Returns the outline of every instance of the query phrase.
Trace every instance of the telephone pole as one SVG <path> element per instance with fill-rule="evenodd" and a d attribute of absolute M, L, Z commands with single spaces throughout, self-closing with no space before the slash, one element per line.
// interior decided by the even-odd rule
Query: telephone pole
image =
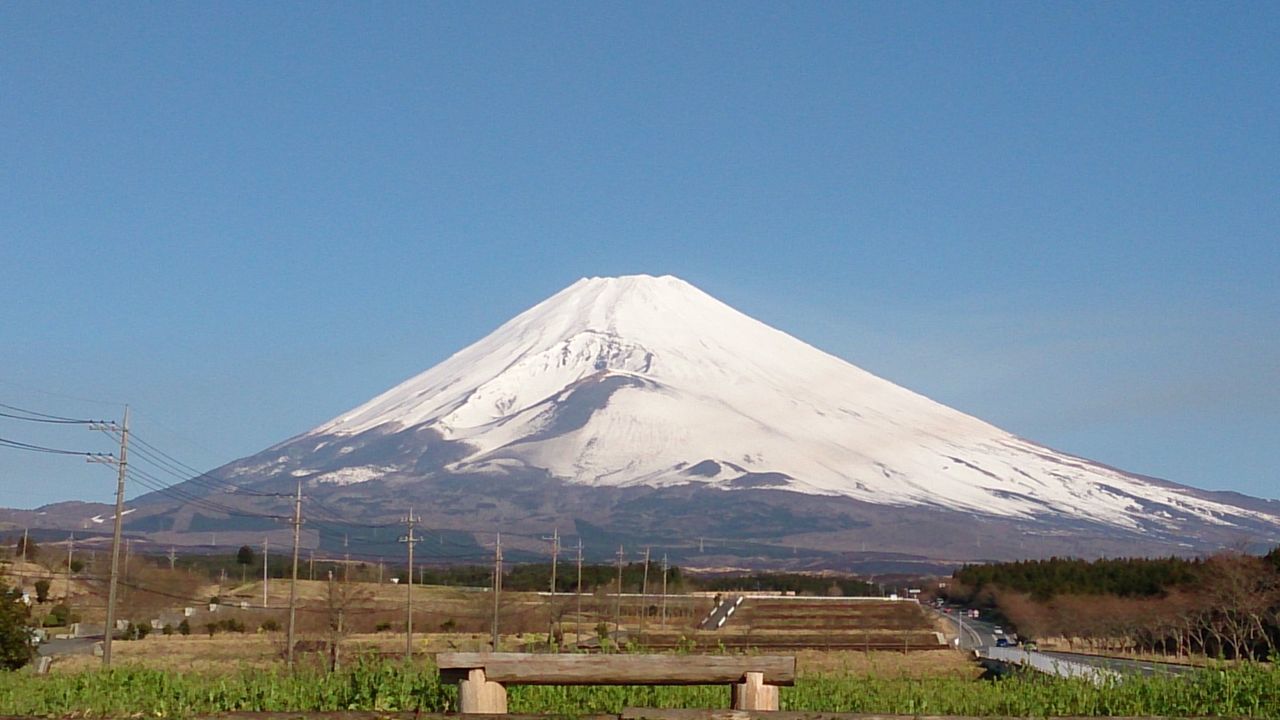
<path fill-rule="evenodd" d="M 175 549 L 171 544 L 167 557 L 170 563 L 170 567 L 171 571 L 175 570 L 177 556 Z"/>
<path fill-rule="evenodd" d="M 644 553 L 644 566 L 641 593 L 640 635 L 643 636 L 645 627 L 647 612 L 647 585 L 650 555 L 650 548 L 646 547 Z"/>
<path fill-rule="evenodd" d="M 24 567 L 19 571 L 19 590 L 25 586 L 25 565 L 27 561 L 29 542 L 29 528 L 24 527 L 23 539 L 21 549 L 21 561 Z"/>
<path fill-rule="evenodd" d="M 548 540 L 551 544 L 551 551 L 552 559 L 550 579 L 549 624 L 548 640 L 550 645 L 553 640 L 556 622 L 555 609 L 556 587 L 556 575 L 558 555 L 560 548 L 560 542 L 558 534 L 558 528 L 554 528 L 552 537 L 542 539 Z"/>
<path fill-rule="evenodd" d="M 661 621 L 664 631 L 666 627 L 667 593 L 668 563 L 667 553 L 664 553 L 662 561 L 662 590 Z"/>
<path fill-rule="evenodd" d="M 575 623 L 575 643 L 581 643 L 581 638 L 580 628 L 582 612 L 581 604 L 582 598 L 582 568 L 583 558 L 581 537 L 577 542 L 577 556 L 576 560 L 577 570 L 576 606 Z"/>
<path fill-rule="evenodd" d="M 264 609 L 268 606 L 268 562 L 269 538 L 264 535 L 263 548 L 263 606 Z"/>
<path fill-rule="evenodd" d="M 343 584 L 349 583 L 350 554 L 348 547 L 348 534 L 344 533 L 344 555 Z"/>
<path fill-rule="evenodd" d="M 501 538 L 499 531 L 496 538 L 495 553 L 494 586 L 494 614 L 492 632 L 492 643 L 494 652 L 499 651 L 499 622 L 500 596 L 502 584 L 502 561 Z"/>
<path fill-rule="evenodd" d="M 115 610 L 120 559 L 119 555 L 121 541 L 125 483 L 127 463 L 129 407 L 125 405 L 122 425 L 118 427 L 113 423 L 94 423 L 89 428 L 111 432 L 120 431 L 120 454 L 118 458 L 111 458 L 107 456 L 97 456 L 87 459 L 91 461 L 113 463 L 117 466 L 118 476 L 112 548 L 112 556 L 103 644 L 103 667 L 110 667 L 112 643 L 115 623 Z"/>
<path fill-rule="evenodd" d="M 301 509 L 302 494 L 301 489 L 301 480 L 298 480 L 295 501 L 294 517 L 292 522 L 293 532 L 292 573 L 291 577 L 289 601 L 289 616 L 287 638 L 288 645 L 287 654 L 287 664 L 291 669 L 294 664 L 295 624 L 296 614 L 296 588 L 298 577 L 298 569 L 300 534 L 300 528 L 302 524 Z"/>
<path fill-rule="evenodd" d="M 71 579 L 74 544 L 74 533 L 69 534 L 68 546 L 66 584 L 64 595 L 64 603 L 70 606 L 71 584 Z"/>
<path fill-rule="evenodd" d="M 411 508 L 408 515 L 401 520 L 407 525 L 407 534 L 398 540 L 406 544 L 408 549 L 406 611 L 406 660 L 411 660 L 413 652 L 413 618 L 412 595 L 414 565 L 413 558 L 414 546 L 419 539 L 414 534 L 414 530 L 419 518 L 415 517 Z"/>
<path fill-rule="evenodd" d="M 617 592 L 615 596 L 615 644 L 620 630 L 621 599 L 623 578 L 623 569 L 624 549 L 621 544 L 616 554 L 617 560 Z"/>

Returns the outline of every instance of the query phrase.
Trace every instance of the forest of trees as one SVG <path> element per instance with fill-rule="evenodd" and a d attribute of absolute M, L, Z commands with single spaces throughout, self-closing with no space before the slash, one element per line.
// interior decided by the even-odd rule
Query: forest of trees
<path fill-rule="evenodd" d="M 1280 650 L 1280 547 L 1261 557 L 1227 551 L 1204 559 L 1108 559 L 1091 561 L 1063 558 L 964 567 L 955 573 L 946 593 L 952 600 L 993 610 L 1026 637 L 1064 637 L 1071 645 L 1081 644 L 1097 649 L 1146 651 L 1172 655 L 1201 654 L 1226 658 L 1267 659 Z"/>
<path fill-rule="evenodd" d="M 788 573 L 757 573 L 749 575 L 738 575 L 699 579 L 697 583 L 701 589 L 723 591 L 746 590 L 763 590 L 793 592 L 798 595 L 819 596 L 871 596 L 880 594 L 879 588 L 875 584 L 847 576 L 831 576 Z"/>

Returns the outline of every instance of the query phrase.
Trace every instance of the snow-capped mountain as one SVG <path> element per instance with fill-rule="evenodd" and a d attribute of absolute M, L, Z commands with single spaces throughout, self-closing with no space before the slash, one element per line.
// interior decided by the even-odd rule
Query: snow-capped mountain
<path fill-rule="evenodd" d="M 735 310 L 676 277 L 583 278 L 429 370 L 302 435 L 216 471 L 225 481 L 248 487 L 302 480 L 312 495 L 342 498 L 353 520 L 402 511 L 384 501 L 416 494 L 439 509 L 438 520 L 464 530 L 477 522 L 610 523 L 635 536 L 648 531 L 693 538 L 706 530 L 682 529 L 672 518 L 738 512 L 741 519 L 711 518 L 761 542 L 830 549 L 888 542 L 917 553 L 944 547 L 962 555 L 989 554 L 1000 539 L 987 538 L 987 550 L 956 550 L 983 539 L 954 529 L 975 522 L 1068 550 L 1073 538 L 1102 538 L 1113 544 L 1075 544 L 1077 552 L 1114 552 L 1111 545 L 1139 540 L 1151 547 L 1198 548 L 1235 539 L 1273 541 L 1280 537 L 1280 508 L 1277 503 L 1197 490 L 1124 472 L 1046 448 L 888 382 Z M 924 541 L 931 528 L 943 534 L 935 543 Z M 965 534 L 965 543 L 945 540 L 954 531 Z"/>

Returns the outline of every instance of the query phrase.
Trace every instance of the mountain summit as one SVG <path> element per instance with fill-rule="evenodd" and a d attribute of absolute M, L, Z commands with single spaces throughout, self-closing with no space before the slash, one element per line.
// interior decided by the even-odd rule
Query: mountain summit
<path fill-rule="evenodd" d="M 934 555 L 989 555 L 1010 542 L 982 535 L 1015 533 L 1024 552 L 1105 553 L 1140 542 L 1160 550 L 1194 550 L 1236 540 L 1273 540 L 1280 537 L 1280 511 L 1276 504 L 1229 494 L 1209 493 L 1120 471 L 1036 444 L 886 381 L 735 310 L 676 277 L 584 278 L 519 315 L 447 360 L 305 434 L 215 472 L 240 487 L 303 482 L 312 496 L 340 498 L 351 518 L 379 518 L 402 510 L 388 503 L 419 495 L 441 524 L 461 530 L 523 522 L 532 529 L 573 524 L 631 538 L 730 536 L 747 543 L 840 550 L 854 544 Z"/>

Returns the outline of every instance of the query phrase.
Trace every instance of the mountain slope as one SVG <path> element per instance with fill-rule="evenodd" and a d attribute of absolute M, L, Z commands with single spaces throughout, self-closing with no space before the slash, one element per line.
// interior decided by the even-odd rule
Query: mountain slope
<path fill-rule="evenodd" d="M 769 527 L 769 543 L 788 538 L 809 547 L 838 547 L 868 536 L 883 541 L 894 518 L 958 529 L 976 517 L 1040 539 L 1049 551 L 1092 536 L 1123 547 L 1137 539 L 1157 548 L 1199 548 L 1240 538 L 1280 539 L 1280 510 L 1270 501 L 1242 501 L 1128 473 L 1043 447 L 888 382 L 740 313 L 675 277 L 585 278 L 518 316 L 438 365 L 301 436 L 222 468 L 216 474 L 237 486 L 285 486 L 301 478 L 313 496 L 342 498 L 351 519 L 385 517 L 394 501 L 418 494 L 463 529 L 482 516 L 496 524 L 526 522 L 538 527 L 556 522 L 598 523 L 606 517 L 642 536 L 647 526 L 619 516 L 621 507 L 645 507 L 650 528 L 664 527 L 665 537 L 689 536 L 692 530 L 664 526 L 677 508 L 658 509 L 662 499 L 706 512 L 758 505 L 725 530 Z M 922 552 L 955 544 L 921 544 L 905 530 L 901 541 Z"/>

